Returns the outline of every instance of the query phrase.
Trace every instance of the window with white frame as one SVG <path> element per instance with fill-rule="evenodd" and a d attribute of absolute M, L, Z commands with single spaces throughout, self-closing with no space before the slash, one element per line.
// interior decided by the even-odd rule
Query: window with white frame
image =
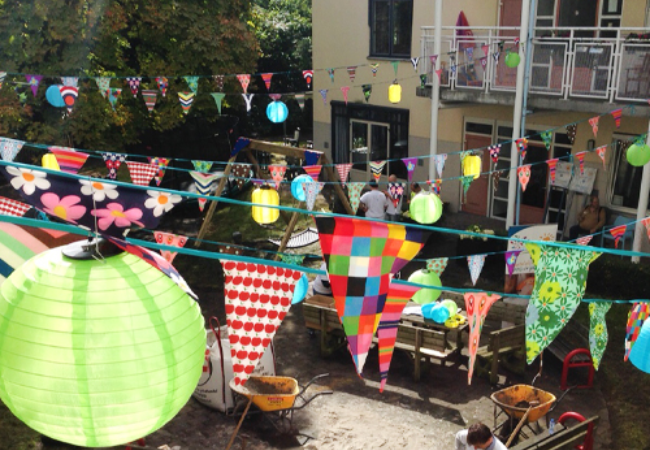
<path fill-rule="evenodd" d="M 370 56 L 411 58 L 411 46 L 413 11 L 413 0 L 369 0 L 370 51 Z"/>
<path fill-rule="evenodd" d="M 609 198 L 610 206 L 636 209 L 638 206 L 643 168 L 634 166 L 628 163 L 626 156 L 627 150 L 633 142 L 633 136 L 620 134 L 614 135 L 612 144 L 607 152 L 613 152 L 610 165 L 613 165 L 613 170 L 610 175 L 610 184 L 609 188 L 610 192 Z"/>

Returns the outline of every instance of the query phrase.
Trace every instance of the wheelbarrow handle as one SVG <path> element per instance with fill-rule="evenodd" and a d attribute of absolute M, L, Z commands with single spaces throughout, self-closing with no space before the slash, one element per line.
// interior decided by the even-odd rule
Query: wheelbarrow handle
<path fill-rule="evenodd" d="M 329 395 L 333 394 L 333 391 L 329 390 L 325 391 L 319 392 L 307 399 L 306 399 L 301 395 L 299 396 L 300 398 L 303 402 L 303 404 L 299 406 L 294 405 L 293 410 L 298 410 L 303 408 L 316 398 L 322 395 Z"/>
<path fill-rule="evenodd" d="M 573 389 L 577 387 L 577 385 L 575 385 L 570 387 L 565 391 L 561 394 L 561 395 L 555 402 L 552 407 L 551 407 L 547 413 L 547 415 L 551 413 L 558 405 L 569 392 Z"/>
<path fill-rule="evenodd" d="M 305 392 L 305 390 L 317 380 L 321 378 L 328 377 L 329 375 L 329 373 L 324 373 L 326 374 L 321 374 L 314 377 L 305 385 L 304 386 L 300 386 L 301 389 L 299 395 L 300 395 Z"/>

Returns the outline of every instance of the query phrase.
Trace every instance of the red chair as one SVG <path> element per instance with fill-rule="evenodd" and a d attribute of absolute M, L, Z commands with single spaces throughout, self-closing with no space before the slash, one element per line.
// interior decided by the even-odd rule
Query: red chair
<path fill-rule="evenodd" d="M 577 444 L 574 448 L 577 450 L 593 450 L 593 434 L 594 424 L 593 422 L 588 425 L 587 433 L 582 444 Z M 571 419 L 579 421 L 577 422 L 582 422 L 586 420 L 584 416 L 575 412 L 566 412 L 559 417 L 558 422 L 559 423 L 566 427 L 565 422 Z"/>
<path fill-rule="evenodd" d="M 141 438 L 136 441 L 139 446 L 144 446 L 146 445 L 145 440 L 144 438 Z M 132 447 L 129 445 L 128 444 L 125 448 L 125 450 L 132 450 Z"/>
<path fill-rule="evenodd" d="M 589 369 L 587 384 L 575 386 L 577 388 L 581 389 L 593 387 L 593 381 L 595 370 L 593 364 L 591 355 L 589 350 L 585 348 L 579 348 L 568 353 L 563 362 L 563 368 L 561 380 L 561 390 L 567 390 L 567 382 L 568 372 L 570 368 L 584 367 L 588 367 Z M 577 357 L 576 361 L 572 360 Z"/>

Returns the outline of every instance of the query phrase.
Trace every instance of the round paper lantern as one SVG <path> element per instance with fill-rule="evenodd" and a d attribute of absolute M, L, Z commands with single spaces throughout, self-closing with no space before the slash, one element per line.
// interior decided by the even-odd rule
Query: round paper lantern
<path fill-rule="evenodd" d="M 628 148 L 626 156 L 629 164 L 634 166 L 639 167 L 643 166 L 650 161 L 650 147 L 644 143 L 639 144 L 635 143 Z"/>
<path fill-rule="evenodd" d="M 442 212 L 442 202 L 437 194 L 422 192 L 412 198 L 409 209 L 410 217 L 417 222 L 423 224 L 430 224 L 434 223 L 440 219 Z"/>
<path fill-rule="evenodd" d="M 303 274 L 296 284 L 294 290 L 291 304 L 297 304 L 303 301 L 307 293 L 309 285 L 309 282 L 306 274 Z"/>
<path fill-rule="evenodd" d="M 96 260 L 81 253 L 74 254 L 74 249 L 79 249 L 86 241 L 46 251 L 30 259 L 12 273 L 0 287 L 0 398 L 19 419 L 38 432 L 57 440 L 84 447 L 110 447 L 130 442 L 152 433 L 174 417 L 190 398 L 202 373 L 206 340 L 203 317 L 197 303 L 181 290 L 170 278 L 135 255 L 123 252 Z"/>
<path fill-rule="evenodd" d="M 60 171 L 60 167 L 57 160 L 55 155 L 51 153 L 49 153 L 42 156 L 42 167 L 49 169 L 54 170 Z"/>
<path fill-rule="evenodd" d="M 307 174 L 303 174 L 295 178 L 291 183 L 291 192 L 293 196 L 296 200 L 301 201 L 301 202 L 306 200 L 306 195 L 303 189 L 303 183 L 314 182 L 313 178 Z"/>
<path fill-rule="evenodd" d="M 650 373 L 650 320 L 646 320 L 643 325 L 635 342 L 629 354 L 629 359 L 632 364 L 639 369 L 647 373 Z"/>
<path fill-rule="evenodd" d="M 441 303 L 445 308 L 447 308 L 450 314 L 449 317 L 453 317 L 457 314 L 458 308 L 457 303 L 452 300 L 448 299 L 444 299 Z"/>
<path fill-rule="evenodd" d="M 425 269 L 415 271 L 409 278 L 408 281 L 414 283 L 432 287 L 441 286 L 441 281 L 436 273 Z M 423 305 L 433 302 L 439 298 L 441 291 L 436 289 L 427 289 L 423 288 L 418 291 L 415 294 L 412 298 L 413 301 Z"/>
<path fill-rule="evenodd" d="M 389 86 L 388 95 L 389 101 L 394 104 L 400 103 L 401 99 L 402 89 L 400 85 L 395 81 L 394 83 Z"/>
<path fill-rule="evenodd" d="M 50 85 L 46 91 L 46 98 L 49 103 L 54 107 L 60 108 L 65 107 L 65 103 L 61 95 L 60 90 L 60 85 Z"/>
<path fill-rule="evenodd" d="M 272 101 L 267 107 L 266 113 L 268 118 L 274 123 L 282 123 L 287 119 L 288 115 L 288 109 L 285 103 L 278 101 Z"/>
<path fill-rule="evenodd" d="M 466 156 L 463 161 L 463 172 L 464 176 L 473 176 L 474 179 L 477 179 L 480 175 L 482 162 L 480 156 Z"/>
<path fill-rule="evenodd" d="M 521 58 L 517 52 L 507 52 L 507 54 L 505 58 L 505 62 L 506 66 L 510 68 L 514 68 L 518 66 Z"/>
<path fill-rule="evenodd" d="M 449 310 L 443 305 L 437 302 L 433 308 L 432 307 L 431 314 L 431 319 L 435 322 L 441 324 L 445 323 L 446 320 L 450 318 Z"/>
<path fill-rule="evenodd" d="M 279 205 L 279 195 L 277 191 L 266 186 L 255 188 L 252 194 L 252 203 L 262 204 L 264 205 L 275 206 Z M 279 209 L 259 206 L 252 206 L 252 216 L 255 221 L 260 224 L 270 224 L 275 222 L 279 217 Z"/>

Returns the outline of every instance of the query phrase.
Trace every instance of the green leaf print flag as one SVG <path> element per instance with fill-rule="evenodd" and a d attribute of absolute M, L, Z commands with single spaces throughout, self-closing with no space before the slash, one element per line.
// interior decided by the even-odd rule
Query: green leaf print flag
<path fill-rule="evenodd" d="M 559 248 L 551 245 L 527 243 L 525 245 L 535 265 L 535 283 L 526 314 L 526 341 L 527 361 L 530 365 L 535 359 L 556 337 L 572 316 L 583 297 L 585 291 L 589 264 L 602 254 L 589 250 L 566 248 Z"/>

